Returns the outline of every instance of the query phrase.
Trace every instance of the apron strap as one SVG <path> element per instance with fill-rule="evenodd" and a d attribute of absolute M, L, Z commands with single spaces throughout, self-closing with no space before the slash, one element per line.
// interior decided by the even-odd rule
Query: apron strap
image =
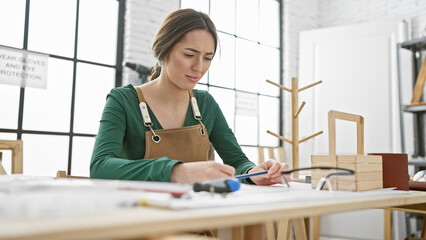
<path fill-rule="evenodd" d="M 136 89 L 139 101 L 140 102 L 145 102 L 145 100 L 141 90 L 139 86 L 135 87 L 135 89 Z"/>
<path fill-rule="evenodd" d="M 141 90 L 140 87 L 135 87 L 135 89 L 136 89 L 139 101 L 140 102 L 139 105 L 141 111 L 143 122 L 145 126 L 150 128 L 154 135 L 157 135 L 153 132 L 152 127 L 153 125 L 151 119 L 149 115 L 148 108 L 144 98 Z"/>
<path fill-rule="evenodd" d="M 142 115 L 143 120 L 145 126 L 150 128 L 150 130 L 152 126 L 152 122 L 150 118 L 147 105 L 145 99 L 141 90 L 139 86 L 138 86 L 136 87 L 135 87 L 138 97 L 140 104 L 139 104 Z M 202 124 L 201 122 L 202 118 L 201 114 L 199 110 L 197 101 L 191 89 L 190 91 L 188 91 L 190 96 L 190 100 L 193 112 L 193 115 L 196 120 Z"/>
<path fill-rule="evenodd" d="M 198 107 L 197 101 L 193 94 L 192 90 L 189 91 L 191 106 L 192 104 L 193 115 L 195 119 L 201 123 L 202 117 Z"/>

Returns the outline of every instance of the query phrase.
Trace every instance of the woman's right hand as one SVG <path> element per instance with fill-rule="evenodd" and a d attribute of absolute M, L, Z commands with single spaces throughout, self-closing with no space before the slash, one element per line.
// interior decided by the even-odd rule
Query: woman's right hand
<path fill-rule="evenodd" d="M 196 181 L 200 182 L 209 180 L 217 178 L 226 178 L 233 177 L 235 173 L 235 169 L 231 166 L 217 163 L 218 162 L 209 161 L 207 162 L 199 162 L 179 163 L 175 165 L 172 169 L 171 176 L 171 182 L 187 183 L 192 185 Z"/>

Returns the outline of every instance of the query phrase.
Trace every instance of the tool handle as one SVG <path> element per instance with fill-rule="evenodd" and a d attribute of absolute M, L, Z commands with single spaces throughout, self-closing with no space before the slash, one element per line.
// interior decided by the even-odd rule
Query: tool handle
<path fill-rule="evenodd" d="M 193 186 L 193 188 L 194 192 L 198 192 L 203 191 L 219 193 L 226 193 L 233 192 L 239 190 L 240 186 L 240 182 L 238 179 L 234 178 L 221 178 L 217 179 L 214 179 L 209 181 L 201 182 L 195 182 Z"/>

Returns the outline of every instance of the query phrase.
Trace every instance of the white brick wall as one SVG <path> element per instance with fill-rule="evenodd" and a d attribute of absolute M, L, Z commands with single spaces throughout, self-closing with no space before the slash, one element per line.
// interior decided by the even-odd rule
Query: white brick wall
<path fill-rule="evenodd" d="M 327 27 L 341 25 L 352 24 L 364 22 L 380 20 L 401 19 L 403 18 L 411 21 L 412 25 L 412 37 L 413 39 L 422 37 L 426 35 L 425 29 L 426 25 L 426 0 L 359 0 L 320 0 L 320 27 Z"/>
<path fill-rule="evenodd" d="M 284 70 L 283 74 L 285 83 L 288 84 L 292 76 L 297 76 L 298 68 L 298 40 L 300 31 L 323 27 L 351 24 L 379 20 L 401 18 L 405 18 L 411 20 L 412 26 L 412 37 L 417 38 L 426 35 L 426 0 L 370 0 L 283 0 L 283 46 L 284 52 L 283 58 Z M 152 66 L 155 62 L 152 56 L 150 47 L 156 31 L 164 18 L 171 12 L 179 8 L 179 0 L 128 0 L 126 4 L 125 27 L 125 48 L 124 57 L 125 61 L 131 61 L 142 64 Z M 126 69 L 124 73 L 123 83 L 137 81 L 137 77 L 135 73 Z"/>
<path fill-rule="evenodd" d="M 299 41 L 299 32 L 305 30 L 314 29 L 319 27 L 319 1 L 315 0 L 283 0 L 283 16 L 282 20 L 283 32 L 283 76 L 284 86 L 291 88 L 291 77 L 298 77 L 298 63 Z M 284 123 L 284 136 L 291 136 L 291 119 L 289 115 L 284 112 L 291 112 L 291 95 L 287 92 L 283 91 L 284 107 L 283 115 Z M 286 159 L 291 159 L 291 145 L 287 143 L 283 143 L 285 150 Z M 314 78 L 310 81 L 314 82 Z"/>
<path fill-rule="evenodd" d="M 169 13 L 179 9 L 180 0 L 127 0 L 126 3 L 125 24 L 124 43 L 124 62 L 131 62 L 141 64 L 150 67 L 154 66 L 155 60 L 151 51 L 151 46 L 156 33 L 161 23 Z M 129 68 L 123 68 L 123 86 L 131 83 L 136 85 L 140 84 L 137 73 Z"/>
<path fill-rule="evenodd" d="M 283 25 L 284 29 L 283 44 L 283 65 L 284 72 L 283 75 L 285 86 L 290 87 L 290 78 L 298 76 L 298 52 L 299 48 L 298 41 L 300 31 L 319 28 L 355 24 L 363 22 L 396 19 L 408 19 L 411 23 L 411 39 L 419 38 L 426 36 L 426 0 L 324 0 L 283 0 Z M 284 135 L 288 137 L 291 133 L 290 118 L 284 113 Z M 290 99 L 289 94 L 284 93 L 284 109 L 290 112 Z M 286 156 L 289 160 L 291 150 L 289 144 L 284 144 L 286 149 Z M 318 79 L 311 79 L 312 83 Z"/>

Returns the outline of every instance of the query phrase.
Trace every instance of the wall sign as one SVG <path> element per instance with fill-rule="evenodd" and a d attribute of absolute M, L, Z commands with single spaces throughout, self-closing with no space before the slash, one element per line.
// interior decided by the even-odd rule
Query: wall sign
<path fill-rule="evenodd" d="M 10 48 L 0 47 L 0 84 L 17 85 L 23 87 L 27 87 L 42 88 L 46 89 L 47 85 L 47 73 L 48 61 L 49 55 L 31 52 L 29 51 L 21 50 Z"/>

